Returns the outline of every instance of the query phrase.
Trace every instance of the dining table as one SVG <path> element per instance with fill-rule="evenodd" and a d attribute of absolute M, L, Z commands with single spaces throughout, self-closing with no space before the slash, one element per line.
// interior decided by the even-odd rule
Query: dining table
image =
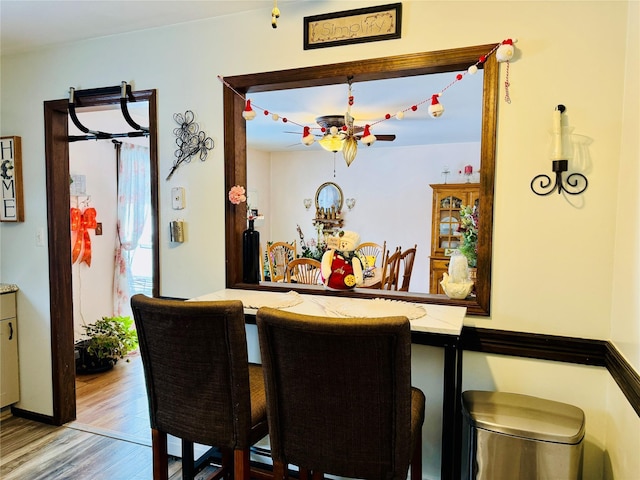
<path fill-rule="evenodd" d="M 406 316 L 410 320 L 412 343 L 417 344 L 444 348 L 441 475 L 442 479 L 453 479 L 460 460 L 462 431 L 461 398 L 462 356 L 460 346 L 460 338 L 467 307 L 418 303 L 407 301 L 378 298 L 355 298 L 331 295 L 307 294 L 291 291 L 281 292 L 227 288 L 190 299 L 190 301 L 240 300 L 243 304 L 246 324 L 255 324 L 255 317 L 259 308 L 264 307 L 276 308 L 291 312 L 308 315 L 335 317 L 359 317 L 372 318 L 396 315 Z"/>

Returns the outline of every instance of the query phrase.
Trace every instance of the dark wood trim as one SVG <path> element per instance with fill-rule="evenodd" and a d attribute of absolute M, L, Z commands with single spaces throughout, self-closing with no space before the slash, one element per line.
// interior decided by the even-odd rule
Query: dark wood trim
<path fill-rule="evenodd" d="M 49 278 L 53 403 L 53 423 L 60 425 L 74 419 L 76 410 L 75 391 L 75 374 L 73 314 L 72 263 L 71 259 L 70 212 L 68 127 L 68 100 L 57 100 L 44 102 L 45 116 L 45 152 L 49 256 Z"/>
<path fill-rule="evenodd" d="M 29 411 L 25 410 L 12 406 L 11 407 L 11 412 L 13 416 L 19 417 L 38 422 L 51 425 L 59 425 L 52 416 L 44 415 Z"/>
<path fill-rule="evenodd" d="M 68 122 L 68 98 L 44 102 L 45 146 L 48 239 L 52 372 L 53 410 L 52 420 L 54 424 L 61 425 L 75 419 L 76 413 L 75 390 L 75 373 L 72 289 L 70 218 Z M 158 168 L 157 151 L 157 98 L 155 90 L 145 90 L 132 93 L 129 98 L 133 101 L 149 101 L 149 113 L 152 211 L 153 219 L 152 229 L 153 247 L 153 294 L 158 295 L 160 282 L 159 273 Z M 78 95 L 77 107 L 120 104 L 120 92 L 111 94 Z"/>
<path fill-rule="evenodd" d="M 491 353 L 572 363 L 599 366 L 605 366 L 606 341 L 521 332 L 498 330 L 464 326 L 462 333 L 462 350 L 476 351 L 486 353 Z"/>
<path fill-rule="evenodd" d="M 607 342 L 607 347 L 605 357 L 605 361 L 607 369 L 639 417 L 640 417 L 640 375 L 628 362 L 611 342 Z"/>
<path fill-rule="evenodd" d="M 520 332 L 495 330 L 472 327 L 463 327 L 461 342 L 463 350 L 539 359 L 595 366 L 606 368 L 625 396 L 636 413 L 640 418 L 640 375 L 622 355 L 611 341 L 587 339 Z"/>
<path fill-rule="evenodd" d="M 225 82 L 239 94 L 345 83 L 347 77 L 351 77 L 356 82 L 465 70 L 493 49 L 495 45 L 479 45 L 470 47 L 386 57 L 277 71 L 225 77 Z M 469 315 L 488 316 L 490 312 L 490 293 L 495 161 L 498 84 L 499 78 L 499 65 L 494 55 L 489 55 L 484 64 L 480 65 L 484 70 L 483 85 L 483 120 L 480 169 L 481 175 L 480 223 L 487 228 L 482 228 L 479 242 L 477 295 L 475 299 L 460 301 L 450 300 L 445 295 L 413 294 L 406 300 L 422 303 L 431 303 L 466 306 Z M 229 88 L 223 87 L 225 143 L 225 186 L 227 191 L 234 185 L 246 185 L 246 131 L 245 122 L 241 115 L 244 105 L 242 98 Z M 226 259 L 226 287 L 232 288 L 288 290 L 292 287 L 242 284 L 242 266 L 241 249 L 242 233 L 246 228 L 246 212 L 225 201 L 226 225 L 225 239 Z M 375 295 L 387 298 L 397 299 L 396 292 L 379 292 Z M 350 295 L 370 298 L 372 293 L 362 289 Z"/>

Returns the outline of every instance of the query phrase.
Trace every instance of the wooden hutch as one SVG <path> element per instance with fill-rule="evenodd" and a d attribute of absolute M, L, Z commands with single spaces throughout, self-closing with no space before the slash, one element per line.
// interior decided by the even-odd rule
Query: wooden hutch
<path fill-rule="evenodd" d="M 430 278 L 430 294 L 444 294 L 440 282 L 443 277 L 443 273 L 448 272 L 449 258 L 455 249 L 462 244 L 462 237 L 459 231 L 460 221 L 460 210 L 462 206 L 473 205 L 478 206 L 479 194 L 479 183 L 456 183 L 454 184 L 430 184 L 433 191 L 431 235 Z"/>

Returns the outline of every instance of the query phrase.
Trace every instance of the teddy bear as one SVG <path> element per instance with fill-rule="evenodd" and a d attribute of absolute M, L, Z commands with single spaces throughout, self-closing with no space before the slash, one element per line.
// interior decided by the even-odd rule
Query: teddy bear
<path fill-rule="evenodd" d="M 354 232 L 344 231 L 335 237 L 328 237 L 327 242 L 328 250 L 323 254 L 321 264 L 321 276 L 324 286 L 330 289 L 345 290 L 355 288 L 363 283 L 363 270 L 362 261 L 354 249 L 360 242 L 360 238 L 358 234 Z"/>

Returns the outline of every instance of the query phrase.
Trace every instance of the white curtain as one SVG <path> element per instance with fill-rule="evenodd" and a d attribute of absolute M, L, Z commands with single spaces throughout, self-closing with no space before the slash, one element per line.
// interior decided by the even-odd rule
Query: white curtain
<path fill-rule="evenodd" d="M 117 229 L 114 280 L 114 315 L 123 316 L 131 316 L 130 301 L 130 294 L 132 282 L 131 267 L 131 255 L 137 247 L 150 207 L 150 168 L 149 149 L 146 147 L 123 143 L 121 147 L 118 170 Z"/>

